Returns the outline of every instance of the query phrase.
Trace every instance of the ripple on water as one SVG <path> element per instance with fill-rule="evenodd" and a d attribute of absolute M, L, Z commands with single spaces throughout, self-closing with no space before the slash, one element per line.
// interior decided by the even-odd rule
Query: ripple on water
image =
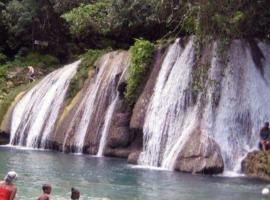
<path fill-rule="evenodd" d="M 260 193 L 265 184 L 265 182 L 239 177 L 234 178 L 194 175 L 178 173 L 170 171 L 151 170 L 143 168 L 127 165 L 125 160 L 118 159 L 100 158 L 83 155 L 76 155 L 59 153 L 48 151 L 38 151 L 13 149 L 5 147 L 0 147 L 0 176 L 4 176 L 7 171 L 13 169 L 20 175 L 17 182 L 18 190 L 17 200 L 35 200 L 41 193 L 41 186 L 45 183 L 51 183 L 53 187 L 52 196 L 54 200 L 61 200 L 70 199 L 70 188 L 75 187 L 79 188 L 81 192 L 81 200 L 87 200 L 180 200 L 207 200 L 211 199 L 226 200 L 230 199 L 239 200 L 261 200 Z"/>

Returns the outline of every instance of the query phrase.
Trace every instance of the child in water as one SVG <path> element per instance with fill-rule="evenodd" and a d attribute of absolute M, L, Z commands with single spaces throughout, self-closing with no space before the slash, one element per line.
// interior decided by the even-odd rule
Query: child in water
<path fill-rule="evenodd" d="M 71 200 L 79 200 L 80 196 L 80 193 L 78 189 L 72 188 L 71 189 Z"/>
<path fill-rule="evenodd" d="M 50 194 L 51 194 L 52 189 L 51 185 L 47 184 L 45 184 L 42 186 L 43 194 L 37 199 L 40 200 L 51 200 Z"/>

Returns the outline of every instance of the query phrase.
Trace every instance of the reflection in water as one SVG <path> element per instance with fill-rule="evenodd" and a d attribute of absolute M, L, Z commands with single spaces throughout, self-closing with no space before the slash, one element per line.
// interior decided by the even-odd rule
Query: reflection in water
<path fill-rule="evenodd" d="M 17 182 L 18 190 L 18 194 L 17 199 L 24 200 L 34 200 L 40 195 L 42 183 L 51 183 L 53 187 L 52 196 L 54 200 L 60 200 L 69 199 L 70 195 L 70 188 L 74 186 L 81 190 L 82 200 L 142 200 L 180 200 L 206 200 L 210 199 L 229 200 L 227 199 L 252 200 L 261 199 L 260 192 L 265 183 L 242 178 L 226 178 L 218 177 L 198 176 L 167 171 L 160 171 L 135 168 L 126 165 L 125 161 L 118 159 L 99 158 L 82 155 L 70 155 L 61 153 L 37 151 L 21 150 L 0 147 L 0 176 L 3 177 L 6 172 L 12 169 L 18 172 L 19 178 Z"/>

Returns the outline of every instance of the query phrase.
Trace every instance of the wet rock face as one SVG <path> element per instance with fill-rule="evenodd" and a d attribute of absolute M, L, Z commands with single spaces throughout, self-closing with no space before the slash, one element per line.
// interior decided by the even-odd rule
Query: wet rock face
<path fill-rule="evenodd" d="M 105 153 L 106 156 L 111 156 L 116 157 L 127 158 L 130 152 L 129 146 L 132 141 L 133 137 L 133 135 L 129 127 L 131 112 L 131 111 L 123 98 L 117 103 L 115 112 L 112 120 L 112 124 L 110 130 L 107 142 Z"/>
<path fill-rule="evenodd" d="M 196 130 L 193 134 L 193 136 L 189 138 L 179 156 L 175 164 L 175 169 L 179 171 L 185 172 L 196 173 L 212 174 L 223 173 L 224 165 L 219 146 L 217 144 L 214 140 L 209 137 L 205 135 L 202 135 L 200 131 Z"/>
<path fill-rule="evenodd" d="M 153 68 L 146 84 L 143 90 L 143 91 L 135 105 L 131 119 L 130 126 L 131 128 L 136 129 L 143 129 L 144 120 L 147 112 L 148 105 L 152 96 L 156 81 L 158 75 L 164 58 L 165 54 L 164 50 L 159 50 L 156 55 L 155 58 L 155 62 Z"/>
<path fill-rule="evenodd" d="M 0 145 L 5 145 L 9 143 L 10 138 L 10 134 L 5 132 L 0 132 Z"/>
<path fill-rule="evenodd" d="M 242 168 L 242 172 L 248 175 L 248 176 L 255 177 L 270 181 L 270 151 L 265 152 L 261 151 L 255 151 L 250 153 L 249 153 L 243 161 L 241 166 Z"/>

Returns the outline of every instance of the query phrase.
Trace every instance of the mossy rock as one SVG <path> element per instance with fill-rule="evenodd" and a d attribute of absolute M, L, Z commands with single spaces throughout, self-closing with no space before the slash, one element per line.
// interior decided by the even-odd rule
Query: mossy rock
<path fill-rule="evenodd" d="M 254 177 L 255 177 L 270 181 L 270 151 L 262 152 L 264 151 L 256 151 L 249 153 L 246 157 L 242 162 L 242 171 L 249 176 Z"/>

